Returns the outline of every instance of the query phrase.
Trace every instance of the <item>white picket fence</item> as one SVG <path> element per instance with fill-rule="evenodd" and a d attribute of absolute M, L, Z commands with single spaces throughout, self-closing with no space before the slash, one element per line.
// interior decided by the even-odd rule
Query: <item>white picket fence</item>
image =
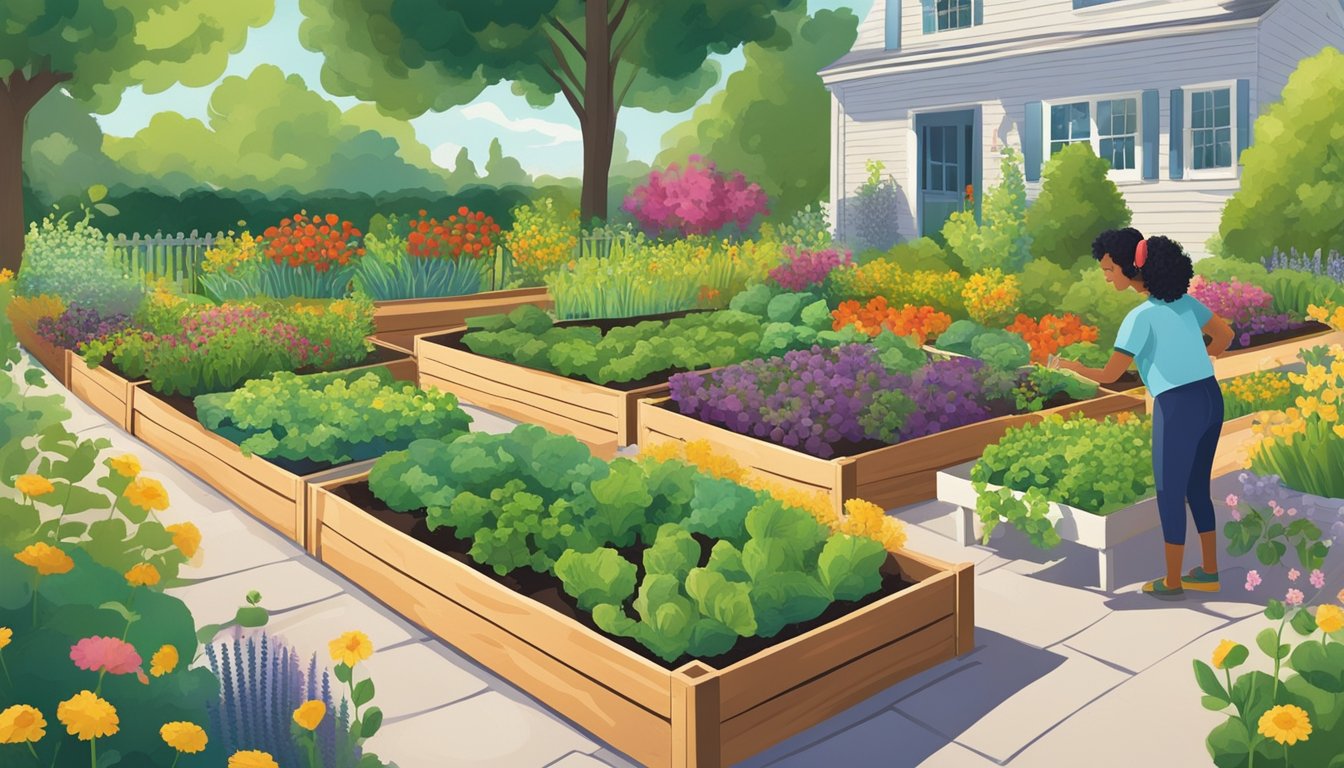
<path fill-rule="evenodd" d="M 175 235 L 159 232 L 153 235 L 143 235 L 139 233 L 119 235 L 112 240 L 112 248 L 122 259 L 131 273 L 149 279 L 163 278 L 181 283 L 190 291 L 195 288 L 205 254 L 223 234 L 219 233 L 202 235 L 193 229 L 188 235 L 180 232 Z"/>

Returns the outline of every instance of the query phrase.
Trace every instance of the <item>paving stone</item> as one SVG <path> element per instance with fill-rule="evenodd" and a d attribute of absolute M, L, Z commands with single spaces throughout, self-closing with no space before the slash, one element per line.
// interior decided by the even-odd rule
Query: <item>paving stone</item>
<path fill-rule="evenodd" d="M 225 622 L 233 618 L 238 607 L 244 605 L 246 593 L 255 589 L 263 594 L 262 606 L 274 613 L 328 598 L 342 591 L 340 584 L 328 577 L 308 562 L 294 560 L 274 564 L 166 591 L 182 600 L 191 608 L 199 626 Z"/>
<path fill-rule="evenodd" d="M 972 654 L 972 663 L 961 671 L 897 703 L 897 710 L 948 738 L 1003 763 L 1024 747 L 1097 697 L 1125 681 L 1130 676 L 1080 653 L 1063 648 L 1048 650 L 1037 649 L 1003 638 Z"/>
<path fill-rule="evenodd" d="M 830 738 L 769 764 L 773 768 L 815 768 L 819 766 L 920 766 L 923 760 L 941 750 L 948 742 L 946 738 L 911 721 L 895 712 L 887 710 Z M 746 761 L 743 766 L 753 765 L 752 761 Z"/>
<path fill-rule="evenodd" d="M 472 417 L 471 430 L 490 433 L 505 433 L 510 432 L 520 423 L 513 420 L 469 403 L 460 403 L 461 409 Z"/>
<path fill-rule="evenodd" d="M 919 768 L 997 768 L 1001 764 L 956 743 L 951 742 L 918 764 Z"/>
<path fill-rule="evenodd" d="M 314 653 L 325 663 L 329 658 L 329 642 L 345 632 L 356 630 L 363 632 L 368 636 L 375 650 L 374 660 L 380 657 L 383 649 L 413 640 L 423 639 L 424 635 L 408 623 L 383 608 L 348 592 L 289 611 L 273 618 L 263 630 L 280 634 L 306 659 Z M 404 675 L 414 680 L 419 673 L 405 667 L 390 669 L 388 677 Z M 392 716 L 384 707 L 385 716 Z"/>
<path fill-rule="evenodd" d="M 546 768 L 608 768 L 609 764 L 593 756 L 578 752 L 574 752 L 565 756 L 559 760 L 546 766 Z"/>
<path fill-rule="evenodd" d="M 181 574 L 183 578 L 198 580 L 214 578 L 300 557 L 304 554 L 298 547 L 238 510 L 227 510 L 215 513 L 206 512 L 189 505 L 174 505 L 158 516 L 165 525 L 189 521 L 201 531 L 202 541 L 199 550 Z"/>
<path fill-rule="evenodd" d="M 1031 645 L 1044 648 L 1077 633 L 1106 616 L 1109 612 L 1104 594 L 1054 584 L 1012 572 L 1006 566 L 981 574 L 977 573 L 975 609 L 977 626 L 1014 638 Z"/>
<path fill-rule="evenodd" d="M 366 663 L 365 672 L 376 681 L 379 705 L 389 721 L 437 708 L 479 693 L 488 687 L 488 681 L 474 672 L 469 664 L 436 641 L 415 642 L 375 653 Z"/>
<path fill-rule="evenodd" d="M 1162 603 L 1147 595 L 1133 595 L 1148 603 L 1132 610 L 1116 610 L 1101 621 L 1065 641 L 1069 647 L 1135 672 L 1148 668 L 1198 637 L 1228 622 L 1225 618 L 1197 611 L 1175 604 Z"/>
<path fill-rule="evenodd" d="M 994 550 L 979 546 L 965 547 L 958 544 L 952 536 L 952 524 L 943 525 L 947 511 L 940 509 L 933 509 L 928 505 L 917 505 L 896 510 L 888 513 L 905 522 L 908 538 L 907 549 L 952 563 L 969 562 L 976 564 L 977 574 L 1002 564 L 1002 560 L 997 558 Z M 931 501 L 934 506 L 940 503 Z"/>
<path fill-rule="evenodd" d="M 402 768 L 441 768 L 447 764 L 455 767 L 526 768 L 546 765 L 572 752 L 593 753 L 600 746 L 575 730 L 540 711 L 526 707 L 493 690 L 460 702 L 387 725 L 369 743 L 369 748 L 385 759 L 393 760 Z"/>
<path fill-rule="evenodd" d="M 593 753 L 593 756 L 612 768 L 641 768 L 641 766 L 609 748 L 605 747 Z"/>

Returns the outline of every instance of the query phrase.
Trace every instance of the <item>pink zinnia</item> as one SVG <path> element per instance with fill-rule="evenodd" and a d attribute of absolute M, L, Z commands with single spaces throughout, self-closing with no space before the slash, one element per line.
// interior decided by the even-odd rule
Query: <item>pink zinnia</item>
<path fill-rule="evenodd" d="M 1286 513 L 1290 516 L 1294 516 L 1298 513 L 1297 512 L 1296 508 L 1289 508 Z"/>
<path fill-rule="evenodd" d="M 1323 572 L 1319 569 L 1314 569 L 1310 575 L 1309 580 L 1313 587 L 1317 589 L 1322 589 L 1324 586 L 1325 578 Z"/>
<path fill-rule="evenodd" d="M 131 644 L 112 637 L 94 636 L 80 640 L 71 648 L 70 657 L 78 668 L 90 671 L 104 671 L 117 675 L 138 672 L 142 666 L 142 659 Z"/>
<path fill-rule="evenodd" d="M 1252 591 L 1261 584 L 1261 578 L 1256 570 L 1252 570 L 1247 573 L 1245 588 L 1248 591 Z"/>
<path fill-rule="evenodd" d="M 1294 568 L 1289 570 L 1288 576 L 1289 580 L 1294 582 L 1299 578 L 1300 572 Z"/>
<path fill-rule="evenodd" d="M 1285 598 L 1285 604 L 1292 606 L 1298 606 L 1302 604 L 1304 597 L 1303 593 L 1299 590 L 1295 589 L 1289 589 Z"/>
<path fill-rule="evenodd" d="M 1234 494 L 1228 494 L 1225 500 L 1225 504 L 1230 507 L 1236 507 L 1239 501 L 1238 497 Z"/>
<path fill-rule="evenodd" d="M 1279 506 L 1273 506 L 1274 515 L 1277 517 L 1283 516 L 1285 511 L 1283 507 Z"/>

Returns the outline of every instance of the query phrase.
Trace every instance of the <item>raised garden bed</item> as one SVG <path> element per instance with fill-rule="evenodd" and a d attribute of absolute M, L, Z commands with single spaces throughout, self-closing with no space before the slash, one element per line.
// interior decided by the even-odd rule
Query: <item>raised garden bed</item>
<path fill-rule="evenodd" d="M 1117 546 L 1127 540 L 1159 526 L 1160 522 L 1155 498 L 1148 498 L 1105 515 L 1096 514 L 1064 504 L 1051 502 L 1047 516 L 1053 523 L 1060 538 L 1098 551 L 1098 586 L 1107 593 L 1115 588 L 1114 553 Z M 937 500 L 957 506 L 956 541 L 964 547 L 978 543 L 975 532 L 977 522 L 976 509 L 978 497 L 970 478 L 974 460 L 937 472 Z M 997 490 L 1000 486 L 989 484 L 990 490 Z"/>
<path fill-rule="evenodd" d="M 637 436 L 636 406 L 639 401 L 668 394 L 668 380 L 677 370 L 667 370 L 638 381 L 601 385 L 472 353 L 461 341 L 468 331 L 463 329 L 451 332 L 417 335 L 414 352 L 419 369 L 419 385 L 423 388 L 436 388 L 456 394 L 461 400 L 527 423 L 537 424 L 555 432 L 575 436 L 600 457 L 612 458 L 619 447 L 634 443 Z M 669 314 L 610 320 L 579 320 L 556 323 L 557 327 L 585 325 L 604 329 L 651 320 L 665 320 L 685 316 L 687 311 Z"/>
<path fill-rule="evenodd" d="M 1033 413 L 999 417 L 896 444 L 857 450 L 847 455 L 824 459 L 683 415 L 668 398 L 641 401 L 638 406 L 639 444 L 646 447 L 669 440 L 687 442 L 706 439 L 714 448 L 729 455 L 760 477 L 806 491 L 823 491 L 831 495 L 836 511 L 841 510 L 846 499 L 861 498 L 888 509 L 934 498 L 937 471 L 978 457 L 987 445 L 997 442 L 1008 428 L 1043 419 L 1045 415 L 1081 413 L 1094 418 L 1125 412 L 1142 413 L 1143 400 L 1124 394 L 1110 394 Z"/>
<path fill-rule="evenodd" d="M 1219 477 L 1245 468 L 1247 464 L 1247 455 L 1251 445 L 1256 439 L 1252 429 L 1255 420 L 1263 415 L 1260 413 L 1253 413 L 1224 422 L 1213 462 L 1212 477 Z"/>
<path fill-rule="evenodd" d="M 374 321 L 376 338 L 383 343 L 400 348 L 409 353 L 414 350 L 414 336 L 463 326 L 468 318 L 483 315 L 507 313 L 520 306 L 532 305 L 549 310 L 554 304 L 545 287 L 510 290 L 494 291 L 451 297 L 395 300 L 375 302 Z"/>
<path fill-rule="evenodd" d="M 63 386 L 69 386 L 71 361 L 67 350 L 52 344 L 38 335 L 35 330 L 22 323 L 12 323 L 14 334 L 21 345 Z"/>
<path fill-rule="evenodd" d="M 832 605 L 838 611 L 754 646 L 738 647 L 720 659 L 694 660 L 673 667 L 656 660 L 633 643 L 598 633 L 555 586 L 524 583 L 524 578 L 499 577 L 470 563 L 461 545 L 447 532 L 429 533 L 420 517 L 388 511 L 376 500 L 361 477 L 350 477 L 314 485 L 308 509 L 309 543 L 319 558 L 394 609 L 641 763 L 655 767 L 711 767 L 735 763 L 856 704 L 907 677 L 973 649 L 973 569 L 969 562 L 955 566 L 905 551 L 889 556 L 882 590 L 865 603 Z"/>
<path fill-rule="evenodd" d="M 67 350 L 68 388 L 79 399 L 112 421 L 115 425 L 128 432 L 132 432 L 132 405 L 135 388 L 149 383 L 144 379 L 131 380 L 127 378 L 107 360 L 97 367 L 90 368 L 81 357 Z"/>
<path fill-rule="evenodd" d="M 1289 331 L 1252 337 L 1253 344 L 1245 348 L 1230 350 L 1212 361 L 1216 379 L 1223 380 L 1259 371 L 1272 369 L 1295 362 L 1302 350 L 1318 346 L 1344 343 L 1344 331 L 1336 331 L 1321 323 L 1309 322 L 1302 327 Z"/>
<path fill-rule="evenodd" d="M 307 487 L 311 484 L 366 468 L 373 460 L 336 466 L 309 466 L 294 472 L 260 456 L 245 456 L 236 444 L 209 430 L 197 420 L 193 399 L 185 396 L 165 396 L 154 391 L 146 381 L 136 385 L 132 404 L 131 431 L 136 437 L 206 482 L 250 514 L 300 545 L 305 546 Z M 415 361 L 401 356 L 395 360 L 352 368 L 387 367 L 398 380 L 415 381 Z M 380 350 L 380 357 L 388 356 L 389 350 Z"/>

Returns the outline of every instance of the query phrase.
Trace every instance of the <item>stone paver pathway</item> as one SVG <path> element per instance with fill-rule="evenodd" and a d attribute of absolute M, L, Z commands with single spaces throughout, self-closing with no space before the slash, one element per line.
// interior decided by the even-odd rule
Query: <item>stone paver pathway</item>
<path fill-rule="evenodd" d="M 1159 575 L 1161 540 L 1157 530 L 1120 546 L 1116 579 L 1127 586 L 1110 595 L 1089 586 L 1096 577 L 1094 553 L 1066 543 L 1053 552 L 1039 552 L 1008 532 L 988 546 L 961 547 L 952 540 L 952 509 L 932 501 L 894 512 L 908 523 L 911 549 L 953 562 L 976 563 L 976 650 L 895 686 L 869 700 L 748 760 L 743 766 L 864 766 L 945 768 L 1095 766 L 1210 766 L 1203 740 L 1223 716 L 1202 709 L 1191 671 L 1191 658 L 1207 658 L 1221 638 L 1250 644 L 1267 622 L 1258 613 L 1265 599 L 1287 586 L 1268 583 L 1252 595 L 1241 586 L 1252 559 L 1224 563 L 1224 592 L 1164 604 L 1136 592 L 1141 582 Z M 302 654 L 326 659 L 326 641 L 351 628 L 368 632 L 378 651 L 368 664 L 387 720 L 369 748 L 402 767 L 594 768 L 635 765 L 520 691 L 390 611 L 352 584 L 69 395 L 73 431 L 111 438 L 115 450 L 140 454 L 146 473 L 163 481 L 174 502 L 164 522 L 191 520 L 203 531 L 204 543 L 197 569 L 183 574 L 201 581 L 174 591 L 203 622 L 226 620 L 251 588 L 260 591 L 273 617 L 266 630 L 281 635 Z M 508 430 L 513 422 L 472 408 L 477 429 Z M 1344 585 L 1344 561 L 1337 557 L 1327 581 L 1328 595 Z M 1218 480 L 1216 498 L 1226 494 L 1235 478 Z"/>

